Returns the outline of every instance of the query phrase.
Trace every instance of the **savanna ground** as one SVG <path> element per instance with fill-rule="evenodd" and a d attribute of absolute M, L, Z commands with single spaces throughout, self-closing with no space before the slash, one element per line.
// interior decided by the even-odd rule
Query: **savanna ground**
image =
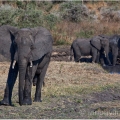
<path fill-rule="evenodd" d="M 0 106 L 0 118 L 19 119 L 17 118 L 32 119 L 47 119 L 51 118 L 51 119 L 55 118 L 58 119 L 62 118 L 62 119 L 66 118 L 73 119 L 78 118 L 76 119 L 83 118 L 120 118 L 120 89 L 119 85 L 120 79 L 120 75 L 118 74 L 111 74 L 104 70 L 101 66 L 97 64 L 86 63 L 64 62 L 66 61 L 51 61 L 45 78 L 45 85 L 42 90 L 42 101 L 41 103 L 37 103 L 33 102 L 34 103 L 30 106 L 19 106 L 18 101 L 18 79 L 14 87 L 13 91 L 13 95 L 12 99 L 14 106 Z M 4 92 L 9 66 L 9 62 L 1 62 L 0 65 L 0 100 L 3 98 Z M 35 87 L 33 85 L 32 92 L 32 98 L 34 98 Z"/>
<path fill-rule="evenodd" d="M 12 99 L 14 106 L 0 106 L 0 118 L 7 118 L 11 119 L 16 118 L 36 119 L 63 118 L 71 118 L 69 119 L 78 118 L 120 118 L 120 87 L 119 83 L 120 79 L 120 75 L 116 73 L 117 74 L 111 74 L 103 70 L 101 66 L 97 64 L 85 63 L 80 63 L 68 62 L 68 59 L 66 59 L 66 55 L 68 58 L 69 52 L 65 49 L 70 47 L 63 47 L 59 52 L 59 46 L 57 46 L 54 52 L 52 60 L 50 63 L 45 79 L 45 86 L 42 90 L 42 103 L 34 103 L 30 106 L 19 106 L 18 101 L 18 80 L 17 80 L 13 90 L 13 95 Z M 78 9 L 78 13 L 81 13 L 83 21 L 72 21 L 61 18 L 62 15 L 67 14 L 66 7 L 69 9 L 79 8 L 79 7 L 77 2 L 72 1 L 67 3 L 62 2 L 53 4 L 49 2 L 29 1 L 0 1 L 1 10 L 0 13 L 0 25 L 4 25 L 7 24 L 21 28 L 24 27 L 30 27 L 43 26 L 49 29 L 53 36 L 55 45 L 70 45 L 77 37 L 84 38 L 90 38 L 96 35 L 101 34 L 113 35 L 114 34 L 120 34 L 120 28 L 119 24 L 120 22 L 119 17 L 120 16 L 116 17 L 115 11 L 119 10 L 120 2 L 118 1 L 104 2 L 106 1 L 96 2 L 86 2 L 84 3 L 92 14 L 89 13 L 87 17 Z M 9 62 L 0 62 L 0 101 L 3 97 L 9 66 Z M 95 16 L 97 17 L 98 23 L 90 19 L 89 14 Z M 32 98 L 34 98 L 35 87 L 33 85 L 32 92 Z M 103 7 L 107 8 L 102 12 L 105 14 L 101 14 Z M 70 18 L 75 16 L 71 14 Z"/>

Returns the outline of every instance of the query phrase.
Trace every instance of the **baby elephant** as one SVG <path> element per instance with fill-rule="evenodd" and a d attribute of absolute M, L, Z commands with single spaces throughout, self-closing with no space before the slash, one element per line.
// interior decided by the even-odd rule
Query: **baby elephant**
<path fill-rule="evenodd" d="M 92 62 L 99 62 L 100 56 L 101 55 L 103 55 L 104 53 L 104 55 L 107 59 L 109 64 L 111 64 L 109 58 L 108 59 L 109 45 L 109 40 L 104 37 L 103 37 L 99 35 L 100 36 L 96 36 L 91 39 L 79 39 L 79 38 L 73 41 L 73 42 L 70 49 L 70 60 L 72 60 L 72 50 L 73 52 L 75 62 L 79 62 L 82 55 L 83 56 L 87 56 L 91 55 L 92 57 Z M 105 65 L 103 60 L 101 61 L 103 65 Z"/>

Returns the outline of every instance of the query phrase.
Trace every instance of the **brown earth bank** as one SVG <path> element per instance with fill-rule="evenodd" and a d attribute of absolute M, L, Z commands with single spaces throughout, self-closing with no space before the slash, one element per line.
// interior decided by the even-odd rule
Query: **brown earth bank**
<path fill-rule="evenodd" d="M 50 59 L 53 61 L 71 61 L 69 60 L 70 52 L 70 45 L 65 45 L 67 46 L 63 45 L 65 46 L 62 45 L 60 46 L 53 46 L 52 58 Z"/>
<path fill-rule="evenodd" d="M 19 106 L 18 101 L 18 80 L 17 80 L 13 90 L 13 94 L 12 99 L 14 105 L 13 107 L 7 106 L 0 106 L 0 118 L 3 119 L 1 118 L 8 119 L 6 118 L 16 119 L 21 118 L 28 119 L 32 118 L 33 119 L 54 119 L 54 118 L 58 119 L 62 118 L 62 119 L 66 118 L 70 119 L 89 118 L 105 118 L 120 118 L 120 89 L 119 85 L 120 81 L 120 75 L 118 74 L 111 74 L 105 71 L 101 66 L 97 64 L 86 63 L 64 62 L 66 61 L 51 61 L 47 71 L 47 73 L 45 77 L 45 87 L 43 87 L 42 92 L 42 100 L 44 100 L 40 103 L 38 103 L 32 102 L 34 103 L 30 106 Z M 9 68 L 9 62 L 1 62 L 0 65 L 0 100 L 2 100 L 8 72 Z M 34 98 L 35 86 L 33 86 L 32 89 L 32 98 Z"/>

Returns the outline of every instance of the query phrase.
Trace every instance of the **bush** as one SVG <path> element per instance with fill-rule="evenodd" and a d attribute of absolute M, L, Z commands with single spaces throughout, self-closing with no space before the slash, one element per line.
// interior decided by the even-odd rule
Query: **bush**
<path fill-rule="evenodd" d="M 46 26 L 49 26 L 49 29 L 52 30 L 57 22 L 58 22 L 58 18 L 52 14 L 49 14 L 45 16 Z"/>
<path fill-rule="evenodd" d="M 89 38 L 93 37 L 94 33 L 95 35 L 94 31 L 90 30 L 83 30 L 85 31 L 82 30 L 78 33 L 76 33 L 76 37 L 81 38 Z"/>
<path fill-rule="evenodd" d="M 60 11 L 61 9 L 61 14 L 62 18 L 67 20 L 70 21 L 74 22 L 78 22 L 87 18 L 88 18 L 89 14 L 88 15 L 88 10 L 86 6 L 81 4 L 81 2 L 77 1 L 75 2 L 63 2 L 65 3 L 61 4 Z"/>
<path fill-rule="evenodd" d="M 21 28 L 26 27 L 31 27 L 42 26 L 47 28 L 50 29 L 54 28 L 55 25 L 58 20 L 57 17 L 51 14 L 46 15 L 45 16 L 41 10 L 29 10 L 18 9 L 14 10 L 0 10 L 0 25 L 7 24 L 19 27 Z"/>
<path fill-rule="evenodd" d="M 36 6 L 38 10 L 41 9 L 45 10 L 45 11 L 49 12 L 50 10 L 53 6 L 52 2 L 50 1 L 36 1 Z"/>

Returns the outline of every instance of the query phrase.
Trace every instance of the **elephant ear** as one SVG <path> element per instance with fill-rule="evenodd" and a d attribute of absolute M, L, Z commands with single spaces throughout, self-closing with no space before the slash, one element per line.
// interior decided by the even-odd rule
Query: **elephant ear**
<path fill-rule="evenodd" d="M 31 29 L 33 35 L 34 41 L 34 43 L 33 48 L 31 52 L 31 57 L 32 61 L 38 60 L 38 59 L 42 58 L 45 54 L 53 52 L 52 51 L 52 46 L 53 40 L 51 35 L 49 31 L 46 29 L 42 27 L 38 27 L 40 28 L 35 28 Z"/>
<path fill-rule="evenodd" d="M 98 50 L 102 49 L 101 48 L 101 44 L 100 37 L 98 36 L 96 36 L 92 38 L 90 42 L 92 46 L 93 47 L 97 49 Z"/>
<path fill-rule="evenodd" d="M 118 37 L 118 47 L 120 50 L 120 34 Z"/>
<path fill-rule="evenodd" d="M 10 30 L 14 32 L 18 30 L 18 28 L 8 25 L 4 25 L 0 26 L 0 57 L 1 55 L 3 56 L 1 57 L 0 58 L 0 61 L 6 60 L 7 61 L 11 61 L 13 59 L 14 51 L 13 44 L 14 36 L 12 36 L 11 37 Z"/>

